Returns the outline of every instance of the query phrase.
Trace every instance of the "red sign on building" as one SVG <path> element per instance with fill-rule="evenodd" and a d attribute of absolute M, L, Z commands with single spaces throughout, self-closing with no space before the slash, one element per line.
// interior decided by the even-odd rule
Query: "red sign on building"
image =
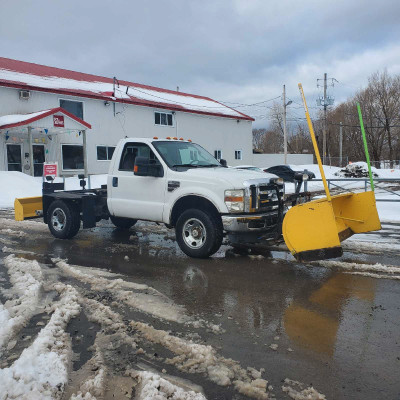
<path fill-rule="evenodd" d="M 53 115 L 53 121 L 54 127 L 64 127 L 64 116 L 62 115 Z"/>
<path fill-rule="evenodd" d="M 48 176 L 53 176 L 54 179 L 57 175 L 57 171 L 58 165 L 55 161 L 55 163 L 44 163 L 43 168 L 43 174 L 45 177 Z"/>

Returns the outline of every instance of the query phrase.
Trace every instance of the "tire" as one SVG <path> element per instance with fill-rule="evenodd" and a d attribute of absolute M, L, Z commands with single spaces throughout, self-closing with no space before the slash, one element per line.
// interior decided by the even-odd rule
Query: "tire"
<path fill-rule="evenodd" d="M 78 209 L 67 203 L 61 200 L 55 200 L 50 206 L 48 210 L 47 215 L 48 226 L 50 231 L 54 237 L 61 239 L 69 239 L 75 236 L 78 232 L 80 228 L 80 214 Z"/>
<path fill-rule="evenodd" d="M 187 255 L 194 258 L 206 258 L 218 251 L 222 243 L 223 235 L 223 229 L 216 216 L 197 209 L 188 209 L 180 215 L 177 221 L 175 229 L 176 231 L 176 239 L 181 250 Z"/>
<path fill-rule="evenodd" d="M 127 230 L 129 229 L 137 223 L 137 220 L 133 219 L 126 218 L 120 217 L 110 216 L 110 219 L 114 226 L 122 230 Z"/>

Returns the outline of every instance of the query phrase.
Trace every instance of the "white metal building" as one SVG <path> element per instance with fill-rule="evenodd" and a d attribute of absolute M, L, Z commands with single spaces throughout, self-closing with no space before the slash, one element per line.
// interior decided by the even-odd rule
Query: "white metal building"
<path fill-rule="evenodd" d="M 122 81 L 4 58 L 0 58 L 0 170 L 16 170 L 30 174 L 41 175 L 43 162 L 57 161 L 61 175 L 72 175 L 83 171 L 83 148 L 81 131 L 77 127 L 92 126 L 86 131 L 88 171 L 91 174 L 106 173 L 114 149 L 119 139 L 126 137 L 182 137 L 197 142 L 218 158 L 225 158 L 229 165 L 249 164 L 253 162 L 252 145 L 252 118 L 209 98 Z M 19 114 L 19 120 L 28 120 L 33 116 L 25 115 L 60 108 L 65 109 L 64 118 L 69 121 L 68 113 L 76 117 L 73 124 L 58 125 L 57 112 L 50 118 L 35 121 L 34 128 L 23 124 L 10 127 L 10 118 Z M 51 135 L 55 128 L 62 128 L 61 134 Z"/>

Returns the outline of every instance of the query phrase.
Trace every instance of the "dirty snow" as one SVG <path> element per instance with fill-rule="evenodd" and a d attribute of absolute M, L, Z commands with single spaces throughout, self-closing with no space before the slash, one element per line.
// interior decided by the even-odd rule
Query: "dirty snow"
<path fill-rule="evenodd" d="M 40 265 L 34 260 L 32 261 L 21 258 L 17 258 L 13 255 L 9 255 L 4 260 L 4 264 L 8 271 L 12 288 L 4 294 L 9 298 L 4 305 L 0 303 L 0 356 L 2 352 L 2 348 L 29 320 L 35 312 L 39 300 L 42 283 L 42 275 Z"/>
<path fill-rule="evenodd" d="M 89 273 L 84 273 L 62 260 L 56 259 L 51 260 L 65 273 L 88 284 L 92 285 L 93 290 L 99 291 L 106 290 L 114 294 L 117 300 L 124 303 L 129 306 L 157 317 L 163 319 L 176 322 L 185 322 L 189 319 L 185 314 L 184 308 L 175 304 L 167 297 L 154 289 L 147 286 L 138 284 L 120 279 L 109 280 Z"/>
<path fill-rule="evenodd" d="M 71 347 L 69 335 L 65 331 L 67 323 L 80 312 L 80 307 L 76 290 L 69 285 L 58 284 L 53 287 L 60 293 L 60 300 L 53 305 L 52 309 L 53 313 L 47 325 L 41 330 L 32 344 L 22 352 L 21 356 L 9 367 L 0 370 L 0 380 L 2 384 L 0 388 L 0 398 L 15 399 L 50 399 L 60 399 L 68 379 L 67 372 L 71 354 Z"/>
<path fill-rule="evenodd" d="M 139 382 L 135 389 L 136 391 L 136 400 L 205 400 L 206 398 L 203 394 L 192 391 L 186 391 L 182 388 L 174 384 L 154 373 L 147 371 L 130 371 L 129 375 Z"/>
<path fill-rule="evenodd" d="M 282 391 L 288 395 L 288 396 L 294 400 L 325 400 L 326 396 L 318 392 L 315 388 L 311 387 L 304 388 L 305 385 L 303 383 L 286 378 L 284 381 L 285 385 L 282 386 Z"/>
<path fill-rule="evenodd" d="M 172 335 L 165 331 L 156 329 L 144 323 L 131 321 L 130 325 L 134 328 L 146 339 L 151 342 L 160 344 L 168 349 L 177 356 L 166 360 L 167 363 L 174 365 L 179 369 L 191 373 L 197 373 L 206 374 L 211 381 L 221 386 L 228 386 L 233 383 L 234 387 L 241 393 L 256 399 L 268 399 L 268 394 L 266 390 L 268 382 L 260 378 L 253 379 L 254 372 L 253 369 L 247 371 L 240 367 L 238 362 L 218 355 L 212 346 L 199 344 Z"/>

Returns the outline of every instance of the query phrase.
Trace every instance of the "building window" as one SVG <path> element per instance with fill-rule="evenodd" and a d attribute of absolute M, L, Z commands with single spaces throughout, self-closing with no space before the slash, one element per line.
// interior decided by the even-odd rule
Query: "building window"
<path fill-rule="evenodd" d="M 155 119 L 155 124 L 158 125 L 169 126 L 173 126 L 173 117 L 172 113 L 156 112 L 154 113 Z"/>
<path fill-rule="evenodd" d="M 68 145 L 62 144 L 62 162 L 63 170 L 77 170 L 84 169 L 83 149 L 83 145 Z"/>
<path fill-rule="evenodd" d="M 113 154 L 115 149 L 115 146 L 97 146 L 97 160 L 100 161 L 107 161 L 111 160 Z"/>
<path fill-rule="evenodd" d="M 242 160 L 242 151 L 240 150 L 235 150 L 235 159 L 238 160 Z"/>
<path fill-rule="evenodd" d="M 218 160 L 220 160 L 222 157 L 222 150 L 215 150 L 214 153 L 214 157 Z"/>
<path fill-rule="evenodd" d="M 66 100 L 60 99 L 60 107 L 64 109 L 70 113 L 83 120 L 83 102 L 77 101 Z"/>

